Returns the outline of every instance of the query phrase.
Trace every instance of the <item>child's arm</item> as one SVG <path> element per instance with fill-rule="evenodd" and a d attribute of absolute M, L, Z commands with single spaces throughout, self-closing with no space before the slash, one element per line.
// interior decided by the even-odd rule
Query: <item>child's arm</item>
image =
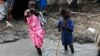
<path fill-rule="evenodd" d="M 73 31 L 74 29 L 74 25 L 72 20 L 69 20 L 67 24 L 68 25 L 64 27 L 66 27 L 68 31 Z"/>
<path fill-rule="evenodd" d="M 27 22 L 27 18 L 29 13 L 29 9 L 27 9 L 26 11 L 25 9 L 24 16 L 24 21 Z"/>
<path fill-rule="evenodd" d="M 61 19 L 58 23 L 57 27 L 59 32 L 61 31 Z"/>

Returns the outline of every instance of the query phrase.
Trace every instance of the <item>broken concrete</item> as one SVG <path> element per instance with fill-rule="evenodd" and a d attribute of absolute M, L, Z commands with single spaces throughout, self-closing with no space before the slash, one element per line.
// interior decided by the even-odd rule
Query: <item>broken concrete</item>
<path fill-rule="evenodd" d="M 17 24 L 16 23 L 14 24 L 14 28 L 11 27 L 8 27 L 6 28 L 6 26 L 5 25 L 2 25 L 2 27 L 1 27 L 2 29 L 0 29 L 1 31 L 0 31 L 0 43 L 5 43 L 5 42 L 13 42 L 15 41 L 23 38 L 27 38 L 28 36 L 27 36 L 27 27 L 25 26 L 25 23 L 21 21 L 21 22 L 17 22 Z M 4 22 L 2 23 L 3 24 Z M 23 23 L 24 23 L 24 24 Z M 5 27 L 4 26 L 5 26 Z"/>

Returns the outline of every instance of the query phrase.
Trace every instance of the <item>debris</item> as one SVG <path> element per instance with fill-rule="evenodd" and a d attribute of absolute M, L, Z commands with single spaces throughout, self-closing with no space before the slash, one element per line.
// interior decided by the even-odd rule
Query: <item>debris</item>
<path fill-rule="evenodd" d="M 93 33 L 97 32 L 96 31 L 95 29 L 90 27 L 91 28 L 86 29 Z"/>
<path fill-rule="evenodd" d="M 14 27 L 10 22 L 6 21 L 7 25 L 6 27 Z"/>

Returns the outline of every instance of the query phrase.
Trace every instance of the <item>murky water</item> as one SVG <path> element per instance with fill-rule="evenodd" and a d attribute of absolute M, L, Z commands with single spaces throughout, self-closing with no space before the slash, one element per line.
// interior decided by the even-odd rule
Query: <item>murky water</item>
<path fill-rule="evenodd" d="M 97 52 L 95 44 L 82 44 L 74 43 L 75 52 L 76 53 L 72 54 L 69 48 L 67 52 L 65 52 L 63 47 L 61 43 L 61 41 L 58 49 L 58 53 L 57 56 L 96 56 Z M 43 56 L 56 56 L 57 48 L 58 45 L 58 41 L 51 41 L 53 40 L 46 39 L 45 42 L 43 49 Z"/>
<path fill-rule="evenodd" d="M 20 40 L 16 42 L 5 44 L 0 44 L 0 56 L 38 56 L 37 52 L 31 41 L 28 39 L 22 39 L 24 40 Z M 69 48 L 67 52 L 66 53 L 65 55 L 65 53 L 62 45 L 60 41 L 60 44 L 58 50 L 58 55 L 57 56 L 96 56 L 97 52 L 96 47 L 94 44 L 83 44 L 83 45 L 76 43 L 74 43 L 75 53 L 73 54 L 72 55 L 70 50 Z M 58 45 L 58 41 L 54 41 L 47 38 L 45 38 L 44 44 L 42 49 L 43 53 L 43 56 L 56 56 L 57 46 Z"/>

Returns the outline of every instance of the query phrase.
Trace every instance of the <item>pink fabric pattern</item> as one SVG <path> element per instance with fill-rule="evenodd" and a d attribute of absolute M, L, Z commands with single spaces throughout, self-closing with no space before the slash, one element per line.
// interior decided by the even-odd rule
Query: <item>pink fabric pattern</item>
<path fill-rule="evenodd" d="M 39 20 L 37 16 L 33 15 L 29 17 L 27 17 L 27 22 L 29 29 L 28 28 L 29 33 L 28 31 L 31 41 L 32 39 L 32 43 L 36 44 L 34 45 L 37 46 L 39 48 L 41 48 L 43 44 L 43 41 L 45 36 L 45 32 L 43 28 L 42 28 Z"/>

